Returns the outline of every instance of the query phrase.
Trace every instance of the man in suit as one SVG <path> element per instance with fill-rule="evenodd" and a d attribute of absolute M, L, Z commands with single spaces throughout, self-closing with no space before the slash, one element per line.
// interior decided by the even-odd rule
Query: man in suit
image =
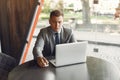
<path fill-rule="evenodd" d="M 76 42 L 75 37 L 74 39 L 73 31 L 71 29 L 65 28 L 63 26 L 63 16 L 64 16 L 62 12 L 58 10 L 54 10 L 50 13 L 49 24 L 51 25 L 40 30 L 40 32 L 37 37 L 37 39 L 35 45 L 33 49 L 33 53 L 34 57 L 37 62 L 37 64 L 41 67 L 47 67 L 45 66 L 49 65 L 49 63 L 47 59 L 47 57 L 55 56 L 55 45 L 58 44 L 67 43 Z M 56 37 L 57 34 L 57 39 Z"/>

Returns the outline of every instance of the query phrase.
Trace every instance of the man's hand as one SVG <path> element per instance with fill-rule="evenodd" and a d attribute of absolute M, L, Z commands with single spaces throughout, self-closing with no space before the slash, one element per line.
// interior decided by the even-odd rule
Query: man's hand
<path fill-rule="evenodd" d="M 37 57 L 37 62 L 40 67 L 45 67 L 49 66 L 49 64 L 48 60 L 44 57 Z"/>

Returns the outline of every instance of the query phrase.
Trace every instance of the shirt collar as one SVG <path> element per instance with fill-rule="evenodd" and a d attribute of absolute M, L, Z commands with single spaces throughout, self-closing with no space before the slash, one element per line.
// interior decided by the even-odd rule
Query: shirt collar
<path fill-rule="evenodd" d="M 59 33 L 61 32 L 63 28 L 63 26 L 57 33 L 61 34 Z M 55 30 L 54 32 L 51 28 L 52 33 L 56 33 Z"/>

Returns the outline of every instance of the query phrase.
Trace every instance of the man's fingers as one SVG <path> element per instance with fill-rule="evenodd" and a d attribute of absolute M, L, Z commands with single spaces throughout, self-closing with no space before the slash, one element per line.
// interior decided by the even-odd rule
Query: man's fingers
<path fill-rule="evenodd" d="M 39 65 L 39 66 L 44 67 L 44 61 L 43 63 L 42 59 L 38 59 L 37 62 Z"/>
<path fill-rule="evenodd" d="M 48 60 L 44 57 L 43 59 L 46 64 L 49 64 Z"/>
<path fill-rule="evenodd" d="M 49 65 L 47 59 L 43 57 L 40 57 L 37 59 L 37 63 L 40 65 L 38 66 L 45 67 Z"/>

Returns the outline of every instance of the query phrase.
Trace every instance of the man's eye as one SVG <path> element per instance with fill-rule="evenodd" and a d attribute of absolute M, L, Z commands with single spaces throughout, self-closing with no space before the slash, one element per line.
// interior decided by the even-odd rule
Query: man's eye
<path fill-rule="evenodd" d="M 61 23 L 60 21 L 59 23 Z"/>

